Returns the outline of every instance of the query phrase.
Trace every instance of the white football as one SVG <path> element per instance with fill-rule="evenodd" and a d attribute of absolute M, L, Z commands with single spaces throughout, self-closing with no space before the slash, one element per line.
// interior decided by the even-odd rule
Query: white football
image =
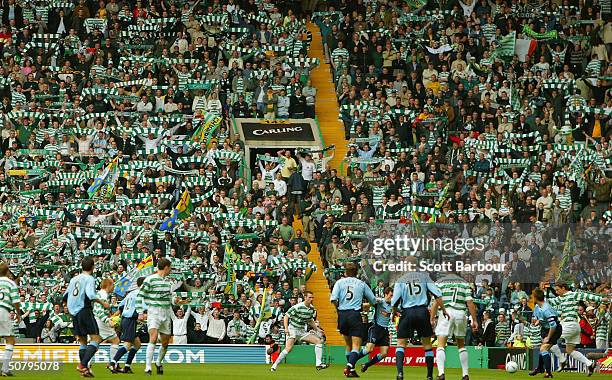
<path fill-rule="evenodd" d="M 517 372 L 518 368 L 518 364 L 514 361 L 510 361 L 506 363 L 505 368 L 508 373 L 513 373 Z"/>

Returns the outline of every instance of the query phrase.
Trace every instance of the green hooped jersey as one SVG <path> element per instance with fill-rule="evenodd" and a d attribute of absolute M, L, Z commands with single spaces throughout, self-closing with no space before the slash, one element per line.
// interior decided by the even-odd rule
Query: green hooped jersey
<path fill-rule="evenodd" d="M 445 307 L 461 311 L 467 310 L 467 301 L 472 301 L 472 290 L 469 284 L 458 276 L 448 276 L 450 277 L 445 277 L 439 280 L 437 284 L 442 293 L 442 297 Z"/>
<path fill-rule="evenodd" d="M 315 310 L 314 306 L 307 306 L 302 302 L 293 306 L 288 310 L 286 314 L 289 318 L 289 325 L 295 328 L 302 329 L 307 329 L 307 324 L 310 320 L 314 319 Z"/>
<path fill-rule="evenodd" d="M 145 278 L 137 296 L 137 304 L 141 306 L 143 302 L 147 307 L 172 308 L 172 301 L 173 297 L 170 279 L 162 277 L 156 273 Z"/>
<path fill-rule="evenodd" d="M 610 312 L 605 310 L 603 311 L 599 311 L 597 314 L 598 323 L 596 329 L 596 339 L 600 339 L 607 340 L 608 336 L 609 325 L 611 317 Z"/>
<path fill-rule="evenodd" d="M 588 301 L 601 302 L 603 298 L 602 296 L 596 294 L 580 291 L 568 291 L 563 295 L 548 300 L 548 303 L 559 312 L 561 321 L 579 321 L 579 317 L 577 309 L 579 301 Z"/>
<path fill-rule="evenodd" d="M 20 303 L 19 293 L 17 285 L 13 281 L 6 277 L 0 277 L 0 307 L 4 309 L 9 312 L 15 309 L 14 305 Z"/>

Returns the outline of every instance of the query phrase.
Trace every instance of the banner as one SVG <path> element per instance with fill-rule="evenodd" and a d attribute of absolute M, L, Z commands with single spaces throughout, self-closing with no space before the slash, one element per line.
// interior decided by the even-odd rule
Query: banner
<path fill-rule="evenodd" d="M 424 354 L 424 349 L 421 347 L 406 347 L 404 351 L 404 366 L 415 366 L 422 367 L 426 366 Z M 396 347 L 390 347 L 388 351 L 387 357 L 380 361 L 377 365 L 390 366 L 396 366 L 396 360 L 395 353 Z M 379 349 L 375 348 L 370 354 L 370 358 L 374 357 L 379 353 Z M 435 356 L 435 349 L 434 354 Z"/>
<path fill-rule="evenodd" d="M 587 373 L 587 367 L 582 363 L 578 361 L 570 356 L 567 356 L 568 362 L 567 371 L 573 371 L 581 373 Z M 602 364 L 599 370 L 600 373 L 612 373 L 612 357 L 608 357 L 603 359 L 599 360 Z M 578 349 L 576 350 L 584 354 L 587 358 L 591 359 L 589 355 L 594 353 L 601 354 L 604 350 L 592 349 Z M 531 360 L 532 368 L 537 367 L 538 363 L 539 349 L 536 348 L 532 351 L 533 353 Z M 558 370 L 560 363 L 558 359 L 555 355 L 551 355 L 552 372 L 554 372 Z M 565 349 L 561 351 L 565 353 Z"/>
<path fill-rule="evenodd" d="M 494 348 L 492 347 L 488 349 L 488 369 L 505 369 L 505 366 L 508 362 L 513 361 L 517 363 L 519 371 L 532 369 L 533 360 L 530 359 L 530 355 L 534 352 L 532 350 L 516 348 L 518 349 L 506 348 Z"/>
<path fill-rule="evenodd" d="M 608 356 L 607 358 L 601 359 L 599 361 L 600 365 L 599 372 L 602 373 L 608 374 L 612 374 L 612 356 Z"/>
<path fill-rule="evenodd" d="M 531 37 L 538 39 L 553 39 L 557 38 L 557 32 L 558 31 L 554 30 L 544 33 L 539 33 L 532 30 L 528 25 L 524 25 L 523 29 L 523 33 Z"/>
<path fill-rule="evenodd" d="M 165 358 L 166 362 L 172 364 L 207 363 L 266 364 L 266 345 L 200 345 L 196 344 L 184 345 L 170 345 L 168 348 Z M 72 344 L 41 344 L 37 345 L 25 344 L 16 344 L 14 349 L 13 360 L 19 361 L 79 363 L 78 345 Z M 110 345 L 101 345 L 94 358 L 95 363 L 109 363 Z M 134 360 L 135 363 L 145 363 L 146 347 L 142 347 L 138 352 Z M 0 355 L 4 355 L 4 344 L 0 351 Z M 156 351 L 161 347 L 158 345 Z"/>

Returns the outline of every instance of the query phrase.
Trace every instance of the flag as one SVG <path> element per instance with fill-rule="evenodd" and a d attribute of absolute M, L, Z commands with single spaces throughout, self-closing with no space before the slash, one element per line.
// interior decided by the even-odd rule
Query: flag
<path fill-rule="evenodd" d="M 255 326 L 253 335 L 248 339 L 247 344 L 253 344 L 258 334 L 261 322 L 264 318 L 268 319 L 271 315 L 269 305 L 269 301 L 267 297 L 267 293 L 268 293 L 267 289 L 263 289 L 263 294 L 262 301 L 260 307 L 260 311 L 258 319 Z"/>
<path fill-rule="evenodd" d="M 515 54 L 516 38 L 516 32 L 514 31 L 498 40 L 498 47 L 494 50 L 492 54 L 492 58 L 503 57 L 511 57 Z"/>
<path fill-rule="evenodd" d="M 127 292 L 131 291 L 135 284 L 134 280 L 142 277 L 147 276 L 152 274 L 154 270 L 153 263 L 153 256 L 149 255 L 142 260 L 134 269 L 122 277 L 117 283 L 115 287 L 115 294 L 121 297 L 125 297 Z"/>
<path fill-rule="evenodd" d="M 10 176 L 26 176 L 28 175 L 28 171 L 24 169 L 10 169 L 12 170 L 8 170 L 7 174 Z"/>
<path fill-rule="evenodd" d="M 109 177 L 111 173 L 117 165 L 119 156 L 115 158 L 109 164 L 99 176 L 95 178 L 93 184 L 88 188 L 87 192 L 90 199 L 97 194 L 97 193 L 104 184 L 109 183 Z M 115 179 L 115 176 L 112 176 L 111 179 Z"/>
<path fill-rule="evenodd" d="M 212 135 L 212 132 L 207 131 L 212 127 L 216 127 L 222 122 L 222 118 L 209 113 L 205 113 L 203 119 L 202 118 L 199 126 L 194 133 L 191 138 L 192 141 L 197 142 L 201 142 L 205 141 L 207 133 L 208 134 Z"/>
<path fill-rule="evenodd" d="M 234 258 L 235 254 L 235 252 L 229 241 L 225 243 L 224 254 L 224 266 L 227 268 L 233 268 L 233 264 L 235 260 Z"/>
<path fill-rule="evenodd" d="M 140 277 L 147 276 L 153 273 L 154 268 L 153 267 L 153 257 L 154 256 L 150 255 L 146 257 L 137 265 L 134 277 L 136 278 Z"/>
<path fill-rule="evenodd" d="M 175 209 L 178 211 L 177 217 L 180 219 L 184 219 L 190 216 L 192 211 L 193 211 L 193 207 L 188 189 L 185 189 Z"/>
<path fill-rule="evenodd" d="M 237 287 L 236 274 L 234 268 L 234 260 L 235 253 L 233 248 L 228 240 L 225 245 L 224 252 L 223 264 L 227 271 L 227 278 L 229 282 L 224 290 L 224 293 L 231 293 L 237 296 Z"/>
<path fill-rule="evenodd" d="M 120 297 L 125 297 L 126 294 L 131 285 L 133 280 L 128 275 L 124 275 L 121 279 L 117 281 L 114 292 Z"/>
<path fill-rule="evenodd" d="M 193 210 L 193 206 L 188 189 L 185 189 L 181 196 L 178 203 L 173 211 L 172 216 L 165 220 L 160 227 L 160 231 L 172 231 L 176 224 L 178 219 L 184 219 L 190 216 Z"/>
<path fill-rule="evenodd" d="M 575 248 L 571 232 L 571 228 L 568 228 L 567 235 L 566 233 L 566 238 L 563 249 L 563 257 L 561 262 L 558 267 L 558 272 L 556 280 L 559 281 L 563 275 L 566 271 L 568 262 L 569 263 L 570 259 L 574 252 Z"/>
<path fill-rule="evenodd" d="M 199 142 L 203 141 L 204 137 L 204 125 L 205 124 L 201 123 L 200 124 L 196 130 L 193 134 L 191 138 L 192 141 L 195 142 Z"/>
<path fill-rule="evenodd" d="M 533 39 L 516 39 L 515 52 L 518 57 L 520 62 L 524 62 L 528 61 L 530 56 L 534 53 L 537 48 L 537 40 Z"/>
<path fill-rule="evenodd" d="M 510 102 L 511 108 L 513 111 L 517 111 L 520 109 L 521 105 L 520 98 L 517 90 L 512 86 L 511 85 L 510 98 Z"/>
<path fill-rule="evenodd" d="M 159 231 L 172 231 L 174 228 L 177 222 L 178 216 L 178 210 L 174 208 L 172 216 L 164 221 L 161 225 L 159 229 L 161 230 Z"/>

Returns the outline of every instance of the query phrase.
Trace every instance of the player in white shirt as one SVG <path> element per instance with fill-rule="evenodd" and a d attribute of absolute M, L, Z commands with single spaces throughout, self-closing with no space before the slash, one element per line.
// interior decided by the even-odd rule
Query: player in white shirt
<path fill-rule="evenodd" d="M 15 311 L 16 321 L 19 322 L 21 314 L 19 292 L 17 286 L 12 280 L 8 278 L 9 268 L 5 262 L 0 265 L 0 337 L 4 338 L 6 343 L 4 350 L 4 354 L 1 372 L 1 376 L 13 376 L 9 366 L 12 358 L 15 341 L 15 337 L 11 312 Z"/>

